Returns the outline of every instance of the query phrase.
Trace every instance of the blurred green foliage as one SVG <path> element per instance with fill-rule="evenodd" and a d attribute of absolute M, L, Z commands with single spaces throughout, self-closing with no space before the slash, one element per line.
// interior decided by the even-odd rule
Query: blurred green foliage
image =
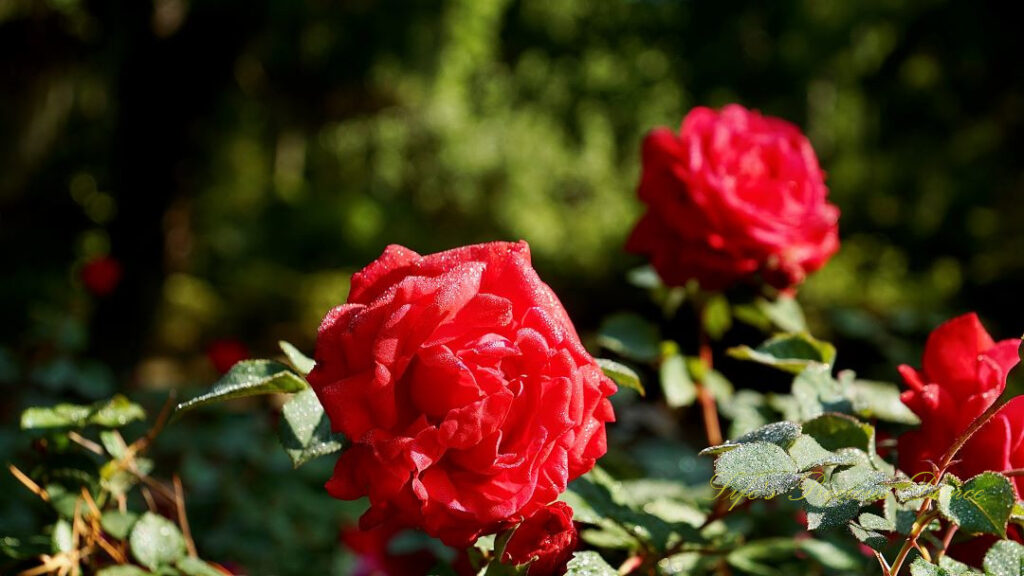
<path fill-rule="evenodd" d="M 842 350 L 837 362 L 867 377 L 893 379 L 895 362 L 917 362 L 925 334 L 938 322 L 961 311 L 979 310 L 995 337 L 1012 337 L 1024 330 L 1024 163 L 1024 73 L 1021 40 L 1011 6 L 930 0 L 846 2 L 798 0 L 765 3 L 629 0 L 603 2 L 524 0 L 404 2 L 396 0 L 161 0 L 105 3 L 85 0 L 0 0 L 0 262 L 0 383 L 14 390 L 0 406 L 1 421 L 13 423 L 20 407 L 47 398 L 97 399 L 127 384 L 149 388 L 184 387 L 214 380 L 203 349 L 214 339 L 233 338 L 266 355 L 284 338 L 311 352 L 318 319 L 346 296 L 349 275 L 396 242 L 425 253 L 482 240 L 528 239 L 541 275 L 554 285 L 582 330 L 596 329 L 603 315 L 643 302 L 643 293 L 625 284 L 622 273 L 642 263 L 620 249 L 641 206 L 634 198 L 642 135 L 654 125 L 676 126 L 690 107 L 738 102 L 803 126 L 819 152 L 834 202 L 842 209 L 843 249 L 800 293 L 813 331 Z M 211 529 L 211 552 L 243 555 L 276 574 L 305 565 L 285 550 Z M 259 514 L 221 483 L 194 479 L 200 516 L 213 527 L 232 514 Z M 77 274 L 84 262 L 108 253 L 124 264 L 124 278 L 112 296 L 96 299 L 85 293 Z M 0 456 L 14 450 L 7 425 L 0 432 Z M 3 511 L 4 525 L 21 523 L 13 509 Z M 230 439 L 226 431 L 194 431 Z"/>

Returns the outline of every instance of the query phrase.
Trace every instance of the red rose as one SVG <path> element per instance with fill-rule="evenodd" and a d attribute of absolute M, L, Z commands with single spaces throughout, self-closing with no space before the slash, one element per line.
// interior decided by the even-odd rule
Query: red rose
<path fill-rule="evenodd" d="M 649 208 L 626 242 L 628 251 L 647 255 L 665 283 L 678 286 L 696 278 L 704 289 L 718 290 L 758 274 L 768 283 L 780 289 L 798 285 L 808 273 L 820 268 L 838 248 L 838 209 L 826 201 L 827 190 L 817 158 L 808 140 L 793 124 L 730 104 L 719 112 L 703 107 L 695 108 L 685 117 L 679 135 L 665 128 L 656 129 L 645 138 L 642 155 L 643 168 L 638 195 Z"/>
<path fill-rule="evenodd" d="M 80 277 L 82 282 L 88 290 L 97 296 L 105 296 L 113 292 L 120 281 L 122 274 L 121 264 L 115 259 L 108 256 L 92 259 L 83 265 L 80 271 Z"/>
<path fill-rule="evenodd" d="M 316 366 L 308 377 L 335 429 L 350 438 L 352 446 L 341 455 L 326 489 L 340 500 L 368 496 L 371 506 L 359 523 L 365 529 L 382 523 L 419 528 L 453 546 L 463 546 L 554 501 L 569 481 L 589 470 L 606 449 L 605 423 L 615 419 L 608 397 L 616 388 L 582 346 L 572 324 L 554 293 L 540 280 L 531 266 L 528 244 L 492 243 L 461 248 L 423 257 L 401 246 L 389 246 L 381 257 L 353 277 L 348 302 L 329 312 L 320 327 L 315 355 Z"/>
<path fill-rule="evenodd" d="M 212 341 L 207 348 L 207 357 L 218 373 L 223 374 L 227 373 L 237 362 L 248 359 L 250 356 L 248 349 L 244 344 L 236 340 L 230 339 Z"/>
<path fill-rule="evenodd" d="M 578 534 L 572 522 L 573 511 L 567 504 L 559 501 L 538 510 L 517 528 L 506 545 L 504 562 L 519 565 L 531 562 L 527 574 L 531 576 L 550 576 L 563 574 L 578 542 Z"/>
<path fill-rule="evenodd" d="M 931 463 L 937 464 L 959 435 L 997 400 L 1004 390 L 1008 373 L 1019 361 L 1018 352 L 1019 340 L 1011 339 L 996 343 L 986 331 L 974 313 L 951 319 L 936 328 L 928 338 L 920 371 L 906 365 L 900 366 L 899 370 L 909 388 L 900 398 L 922 420 L 919 428 L 901 435 L 898 442 L 900 468 L 908 474 L 931 473 Z M 1024 396 L 1013 399 L 979 430 L 957 454 L 958 462 L 949 469 L 963 480 L 985 471 L 1001 471 L 1024 467 Z M 1015 478 L 1018 495 L 1024 494 L 1024 478 Z"/>

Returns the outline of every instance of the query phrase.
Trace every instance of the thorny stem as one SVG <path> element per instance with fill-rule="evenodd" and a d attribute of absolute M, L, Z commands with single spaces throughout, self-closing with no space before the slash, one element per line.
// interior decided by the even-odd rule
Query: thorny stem
<path fill-rule="evenodd" d="M 911 533 L 907 538 L 900 550 L 888 573 L 889 576 L 898 576 L 901 568 L 911 550 L 917 547 L 917 539 L 927 527 L 938 515 L 935 511 L 929 511 L 931 501 L 926 499 L 919 510 L 917 519 L 913 525 Z"/>
<path fill-rule="evenodd" d="M 959 435 L 941 459 L 931 480 L 931 485 L 937 485 L 954 462 L 959 450 L 1003 407 L 1002 403 L 995 402 L 979 416 L 978 416 L 964 432 Z M 929 511 L 932 499 L 925 499 L 920 508 L 914 525 L 915 529 L 907 538 L 889 572 L 882 571 L 887 576 L 898 576 L 900 569 L 911 549 L 917 547 L 917 538 L 924 529 L 938 514 Z M 1011 476 L 1024 475 L 1024 470 L 1012 470 L 1003 474 Z M 947 542 L 937 555 L 937 559 L 944 552 Z M 947 537 L 952 539 L 952 532 Z"/>

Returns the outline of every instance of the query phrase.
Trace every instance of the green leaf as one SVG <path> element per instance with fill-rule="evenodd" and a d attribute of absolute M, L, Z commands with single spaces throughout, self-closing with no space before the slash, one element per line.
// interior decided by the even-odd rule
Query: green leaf
<path fill-rule="evenodd" d="M 835 356 L 835 348 L 829 343 L 817 340 L 805 333 L 799 334 L 780 334 L 773 337 L 763 343 L 755 349 L 745 346 L 735 347 L 728 350 L 728 354 L 735 358 L 757 362 L 796 374 L 802 371 L 808 366 L 816 364 L 823 364 L 830 367 Z"/>
<path fill-rule="evenodd" d="M 80 428 L 91 425 L 106 427 L 120 427 L 136 420 L 145 419 L 145 411 L 122 395 L 115 395 L 112 399 L 89 405 L 60 404 L 50 407 L 31 407 L 22 412 L 20 424 L 22 429 Z"/>
<path fill-rule="evenodd" d="M 1024 502 L 1016 502 L 1011 513 L 1010 521 L 1015 523 L 1024 525 Z"/>
<path fill-rule="evenodd" d="M 73 548 L 73 533 L 71 524 L 67 520 L 61 519 L 54 524 L 51 538 L 52 546 L 52 550 L 55 554 L 72 552 Z"/>
<path fill-rule="evenodd" d="M 665 549 L 674 531 L 684 530 L 690 537 L 694 531 L 683 525 L 674 527 L 667 522 L 641 509 L 635 509 L 630 507 L 621 484 L 599 468 L 595 468 L 570 483 L 568 489 L 560 498 L 574 508 L 574 520 L 584 523 L 590 523 L 606 528 L 613 524 L 623 529 L 639 544 L 661 550 Z"/>
<path fill-rule="evenodd" d="M 882 551 L 888 545 L 888 539 L 884 534 L 866 527 L 862 524 L 851 522 L 849 525 L 849 530 L 854 537 L 863 544 L 877 551 Z"/>
<path fill-rule="evenodd" d="M 179 559 L 174 566 L 185 576 L 222 576 L 224 574 L 206 562 L 194 557 L 186 556 Z"/>
<path fill-rule="evenodd" d="M 592 551 L 574 552 L 574 554 L 567 566 L 566 576 L 617 576 L 618 572 L 601 557 L 599 553 Z"/>
<path fill-rule="evenodd" d="M 747 444 L 755 442 L 768 442 L 784 448 L 790 447 L 800 435 L 801 431 L 800 425 L 792 422 L 784 421 L 768 424 L 756 429 L 724 444 L 705 448 L 698 455 L 713 455 L 727 452 L 736 448 L 743 444 Z"/>
<path fill-rule="evenodd" d="M 959 576 L 967 576 L 971 575 L 982 576 L 980 573 L 974 570 L 969 566 L 965 564 L 955 560 L 948 556 L 944 556 L 939 560 L 938 565 L 952 574 Z"/>
<path fill-rule="evenodd" d="M 940 491 L 938 500 L 940 512 L 948 519 L 959 525 L 964 532 L 995 534 L 1005 538 L 1006 534 L 1006 525 L 1015 502 L 1015 491 L 1009 480 L 998 473 L 987 472 L 969 479 L 962 487 L 944 486 Z"/>
<path fill-rule="evenodd" d="M 133 565 L 118 565 L 105 568 L 97 572 L 96 576 L 152 576 L 152 573 Z"/>
<path fill-rule="evenodd" d="M 805 471 L 825 466 L 842 465 L 852 465 L 855 461 L 847 454 L 839 454 L 825 450 L 809 435 L 799 435 L 789 449 L 789 453 L 796 463 L 800 471 Z"/>
<path fill-rule="evenodd" d="M 794 557 L 800 546 L 796 540 L 787 538 L 771 538 L 752 541 L 743 545 L 730 552 L 726 558 L 728 563 L 733 567 L 747 573 L 762 576 L 781 576 L 785 573 L 776 567 L 784 560 Z"/>
<path fill-rule="evenodd" d="M 856 554 L 825 540 L 809 539 L 798 540 L 799 547 L 804 553 L 823 566 L 832 570 L 841 571 L 848 573 L 861 567 L 861 561 Z"/>
<path fill-rule="evenodd" d="M 315 458 L 340 451 L 346 448 L 348 442 L 342 434 L 332 432 L 330 422 L 313 390 L 308 388 L 295 394 L 282 408 L 282 417 L 279 428 L 279 437 L 282 444 L 296 468 Z"/>
<path fill-rule="evenodd" d="M 660 349 L 659 346 L 661 341 L 657 327 L 637 315 L 628 313 L 619 313 L 607 317 L 602 324 L 597 337 L 598 343 L 605 348 L 632 360 L 643 362 L 652 362 L 658 359 Z"/>
<path fill-rule="evenodd" d="M 108 511 L 103 513 L 100 520 L 103 531 L 112 537 L 118 540 L 123 540 L 127 538 L 132 528 L 139 518 L 138 514 L 128 511 L 124 512 L 116 511 Z"/>
<path fill-rule="evenodd" d="M 279 346 L 286 356 L 291 366 L 304 376 L 309 374 L 315 365 L 315 361 L 302 353 L 293 345 L 286 341 L 282 340 L 278 342 Z"/>
<path fill-rule="evenodd" d="M 662 347 L 662 355 L 663 359 L 659 369 L 660 382 L 667 405 L 671 408 L 677 408 L 692 405 L 697 397 L 697 388 L 687 369 L 685 358 L 679 353 L 678 346 L 673 342 L 663 342 Z"/>
<path fill-rule="evenodd" d="M 612 379 L 618 386 L 632 389 L 638 392 L 641 396 L 645 396 L 645 391 L 638 374 L 630 368 L 620 363 L 607 359 L 597 357 L 596 361 L 606 376 Z"/>
<path fill-rule="evenodd" d="M 902 424 L 913 425 L 919 424 L 920 420 L 900 399 L 900 388 L 893 383 L 863 380 L 852 380 L 849 384 L 848 392 L 852 400 L 854 410 L 861 416 L 867 418 L 876 418 L 880 420 Z"/>
<path fill-rule="evenodd" d="M 776 326 L 784 332 L 793 333 L 802 333 L 807 332 L 806 320 L 799 304 L 794 297 L 787 296 L 779 296 L 775 301 L 760 298 L 755 301 L 755 306 Z"/>
<path fill-rule="evenodd" d="M 715 463 L 715 471 L 714 484 L 729 489 L 736 495 L 745 498 L 771 498 L 788 492 L 799 485 L 801 478 L 796 464 L 784 449 L 775 444 L 767 442 L 756 442 L 748 444 L 743 444 L 719 456 Z"/>
<path fill-rule="evenodd" d="M 53 547 L 52 538 L 46 536 L 42 534 L 37 534 L 24 538 L 18 538 L 7 536 L 0 537 L 0 556 L 5 556 L 10 559 L 21 560 L 38 557 L 42 554 L 51 554 Z"/>
<path fill-rule="evenodd" d="M 231 399 L 264 394 L 298 392 L 308 387 L 307 383 L 283 364 L 267 360 L 245 360 L 235 364 L 227 374 L 214 384 L 210 391 L 186 402 L 178 404 L 176 408 L 176 416 L 189 410 L 213 403 Z"/>
<path fill-rule="evenodd" d="M 821 364 L 813 364 L 808 366 L 797 375 L 793 382 L 792 393 L 798 407 L 801 419 L 808 420 L 817 417 L 826 412 L 853 412 L 852 402 L 845 395 L 843 386 L 831 375 L 829 367 Z"/>
<path fill-rule="evenodd" d="M 983 566 L 987 576 L 1024 576 L 1024 546 L 1017 542 L 1009 540 L 1002 540 L 993 544 L 985 556 Z"/>
<path fill-rule="evenodd" d="M 847 447 L 860 449 L 870 455 L 874 453 L 874 428 L 850 416 L 836 413 L 826 413 L 802 424 L 804 433 L 811 436 L 826 450 L 833 451 Z"/>
<path fill-rule="evenodd" d="M 955 576 L 955 574 L 946 569 L 934 564 L 929 563 L 921 557 L 919 557 L 910 565 L 910 570 L 911 576 Z"/>
<path fill-rule="evenodd" d="M 728 300 L 721 294 L 714 294 L 704 304 L 701 316 L 702 327 L 706 334 L 713 340 L 718 340 L 732 327 L 732 318 L 731 311 Z"/>
<path fill-rule="evenodd" d="M 841 525 L 854 518 L 860 510 L 860 502 L 855 499 L 848 498 L 841 494 L 836 492 L 829 486 L 824 485 L 810 478 L 803 479 L 802 486 L 803 507 L 807 513 L 807 526 L 809 530 L 816 530 L 820 528 L 829 528 Z"/>
<path fill-rule="evenodd" d="M 120 434 L 116 431 L 112 430 L 104 430 L 99 433 L 101 442 L 108 453 L 112 458 L 119 459 L 123 458 L 127 449 L 127 445 Z"/>
<path fill-rule="evenodd" d="M 186 547 L 183 535 L 177 526 L 172 522 L 163 517 L 147 511 L 134 525 L 129 536 L 129 542 L 133 557 L 141 564 L 151 570 L 155 570 L 161 566 L 174 563 L 185 555 Z"/>
<path fill-rule="evenodd" d="M 889 494 L 888 479 L 887 474 L 864 465 L 857 465 L 835 473 L 829 480 L 834 492 L 844 498 L 853 499 L 865 504 L 883 499 Z"/>

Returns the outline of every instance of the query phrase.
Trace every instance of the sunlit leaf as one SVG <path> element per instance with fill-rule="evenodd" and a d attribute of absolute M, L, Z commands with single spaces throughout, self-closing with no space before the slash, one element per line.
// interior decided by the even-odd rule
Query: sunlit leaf
<path fill-rule="evenodd" d="M 606 376 L 612 379 L 618 386 L 632 389 L 639 393 L 642 397 L 646 394 L 638 374 L 630 368 L 620 363 L 608 359 L 598 358 L 596 361 Z"/>
<path fill-rule="evenodd" d="M 235 364 L 228 373 L 215 383 L 209 392 L 177 405 L 176 410 L 177 414 L 209 404 L 231 399 L 265 394 L 297 392 L 308 387 L 307 383 L 283 364 L 267 360 L 245 360 Z"/>

